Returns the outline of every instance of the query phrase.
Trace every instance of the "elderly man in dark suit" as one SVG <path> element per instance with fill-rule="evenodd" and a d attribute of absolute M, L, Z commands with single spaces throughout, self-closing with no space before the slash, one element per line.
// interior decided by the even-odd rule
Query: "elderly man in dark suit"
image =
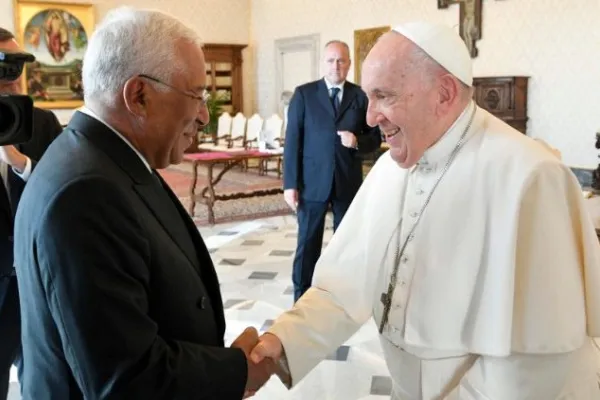
<path fill-rule="evenodd" d="M 18 288 L 15 272 L 13 266 L 13 232 L 14 218 L 21 195 L 32 171 L 48 146 L 62 130 L 57 118 L 52 112 L 34 108 L 33 113 L 33 131 L 31 139 L 27 142 L 14 145 L 0 146 L 0 231 L 0 399 L 5 399 L 8 393 L 10 369 L 14 362 L 19 360 L 21 340 L 21 329 Z M 0 27 L 0 51 L 21 51 L 12 33 Z M 0 94 L 21 94 L 21 80 L 13 81 L 0 81 Z"/>
<path fill-rule="evenodd" d="M 314 268 L 321 252 L 326 214 L 330 206 L 333 212 L 333 229 L 337 228 L 360 186 L 363 178 L 361 156 L 375 151 L 381 145 L 381 136 L 378 127 L 369 127 L 366 122 L 368 102 L 366 95 L 359 86 L 345 81 L 351 64 L 348 44 L 336 40 L 328 43 L 324 50 L 324 66 L 326 73 L 322 79 L 299 86 L 295 91 L 289 106 L 284 151 L 284 197 L 289 206 L 298 213 L 298 240 L 293 269 L 294 301 L 298 300 L 311 285 Z"/>
<path fill-rule="evenodd" d="M 156 11 L 121 8 L 110 11 L 91 37 L 83 64 L 84 108 L 74 115 L 66 129 L 47 151 L 26 188 L 16 220 L 15 257 L 23 318 L 24 392 L 25 399 L 205 399 L 238 400 L 258 389 L 272 375 L 273 363 L 254 365 L 247 357 L 258 336 L 256 330 L 248 329 L 229 347 L 224 347 L 225 319 L 217 274 L 205 245 L 194 223 L 156 170 L 181 161 L 200 125 L 208 123 L 205 61 L 196 33 L 173 18 Z"/>

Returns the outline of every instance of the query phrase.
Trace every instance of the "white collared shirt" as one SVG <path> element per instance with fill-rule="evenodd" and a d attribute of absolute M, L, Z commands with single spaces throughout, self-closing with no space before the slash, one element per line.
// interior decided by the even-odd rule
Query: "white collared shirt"
<path fill-rule="evenodd" d="M 77 110 L 97 120 L 102 123 L 110 129 L 130 147 L 139 157 L 150 172 L 152 173 L 152 170 L 149 164 L 142 154 L 140 153 L 138 149 L 133 146 L 130 141 L 125 138 L 125 137 L 109 124 L 103 120 L 91 110 L 84 106 Z"/>
<path fill-rule="evenodd" d="M 345 81 L 344 81 L 339 84 L 335 85 L 331 83 L 325 78 L 324 79 L 328 90 L 328 94 L 330 98 L 332 93 L 330 89 L 335 88 L 341 89 L 340 90 L 337 96 L 339 103 L 340 104 L 341 104 L 343 96 L 344 88 Z"/>

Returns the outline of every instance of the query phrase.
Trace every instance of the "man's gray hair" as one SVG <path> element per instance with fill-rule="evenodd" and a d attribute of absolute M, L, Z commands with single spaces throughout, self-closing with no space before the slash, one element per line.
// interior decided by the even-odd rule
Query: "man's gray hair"
<path fill-rule="evenodd" d="M 172 16 L 159 11 L 126 7 L 120 7 L 109 12 L 98 26 L 90 39 L 83 63 L 82 78 L 85 101 L 94 100 L 109 105 L 114 105 L 116 99 L 120 94 L 127 80 L 139 74 L 148 75 L 170 84 L 174 72 L 184 72 L 188 67 L 178 60 L 176 40 L 185 40 L 201 46 L 200 39 L 194 31 Z M 163 85 L 156 84 L 156 90 L 169 90 Z"/>

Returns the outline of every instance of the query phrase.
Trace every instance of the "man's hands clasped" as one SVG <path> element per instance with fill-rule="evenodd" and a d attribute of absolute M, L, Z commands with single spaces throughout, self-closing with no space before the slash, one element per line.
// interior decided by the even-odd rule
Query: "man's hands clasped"
<path fill-rule="evenodd" d="M 244 398 L 252 397 L 270 378 L 274 373 L 278 376 L 284 384 L 289 385 L 290 379 L 288 372 L 283 369 L 280 364 L 281 358 L 283 354 L 283 347 L 280 341 L 275 335 L 267 333 L 263 335 L 259 338 L 258 333 L 255 328 L 249 327 L 233 342 L 231 346 L 242 350 L 246 356 L 248 368 L 248 374 Z"/>

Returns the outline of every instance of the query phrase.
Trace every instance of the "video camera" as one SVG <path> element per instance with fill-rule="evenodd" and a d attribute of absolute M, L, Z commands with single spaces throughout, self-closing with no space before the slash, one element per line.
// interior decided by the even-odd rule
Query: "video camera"
<path fill-rule="evenodd" d="M 33 101 L 28 95 L 20 95 L 0 94 L 0 145 L 12 145 L 20 143 L 28 142 L 31 138 L 33 131 Z M 0 51 L 0 81 L 13 81 L 19 79 L 23 70 L 24 64 L 35 61 L 35 57 L 29 53 L 19 52 L 6 52 Z"/>

